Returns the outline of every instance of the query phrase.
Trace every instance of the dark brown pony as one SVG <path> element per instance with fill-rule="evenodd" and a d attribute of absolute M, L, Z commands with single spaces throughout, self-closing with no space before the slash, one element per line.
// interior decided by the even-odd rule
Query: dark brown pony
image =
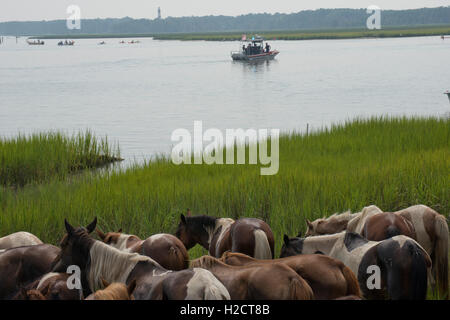
<path fill-rule="evenodd" d="M 110 246 L 89 236 L 96 228 L 97 218 L 85 228 L 81 227 L 76 229 L 65 220 L 65 225 L 67 233 L 61 241 L 61 252 L 55 262 L 52 272 L 60 272 L 66 270 L 69 265 L 77 265 L 80 269 L 83 292 L 86 297 L 96 291 L 104 288 L 101 279 L 105 280 L 109 283 L 120 282 L 129 285 L 135 280 L 136 286 L 133 295 L 136 300 L 164 299 L 173 300 L 196 299 L 229 299 L 229 293 L 220 281 L 215 278 L 211 272 L 201 269 L 174 271 L 166 270 L 151 258 L 134 253 L 124 252 Z"/>
<path fill-rule="evenodd" d="M 156 234 L 151 236 L 144 240 L 134 235 L 129 235 L 122 233 L 121 229 L 117 232 L 109 232 L 105 234 L 97 228 L 97 233 L 102 241 L 120 250 L 125 250 L 129 252 L 135 252 L 153 259 L 166 269 L 175 271 L 187 269 L 189 264 L 189 258 L 187 250 L 181 241 L 176 237 L 170 234 Z"/>
<path fill-rule="evenodd" d="M 191 267 L 205 268 L 211 271 L 225 286 L 228 290 L 232 300 L 310 300 L 314 299 L 313 291 L 306 281 L 290 268 L 282 264 L 262 264 L 237 267 L 225 264 L 220 260 L 210 256 L 204 256 L 191 262 Z"/>
<path fill-rule="evenodd" d="M 40 244 L 42 245 L 37 245 L 13 248 L 7 250 L 0 255 L 0 300 L 8 300 L 13 298 L 18 293 L 20 289 L 26 287 L 38 278 L 51 271 L 52 263 L 60 252 L 59 248 L 46 244 Z"/>
<path fill-rule="evenodd" d="M 288 266 L 308 282 L 314 293 L 315 299 L 324 300 L 335 299 L 344 296 L 352 295 L 357 296 L 361 296 L 358 280 L 351 270 L 340 261 L 324 255 L 301 255 L 272 260 L 258 260 L 240 253 L 225 252 L 220 260 L 228 265 L 239 266 L 253 266 L 263 264 L 282 264 Z"/>
<path fill-rule="evenodd" d="M 269 225 L 260 219 L 252 218 L 242 218 L 236 221 L 228 218 L 217 218 L 204 215 L 200 216 L 191 216 L 188 210 L 188 216 L 181 215 L 181 220 L 176 231 L 176 235 L 183 243 L 188 250 L 198 244 L 208 250 L 210 255 L 219 259 L 225 251 L 230 251 L 243 253 L 259 259 L 273 259 L 274 255 L 274 237 Z"/>
<path fill-rule="evenodd" d="M 374 241 L 381 241 L 399 235 L 404 235 L 409 237 L 415 240 L 417 240 L 415 232 L 413 227 L 411 223 L 407 220 L 401 216 L 394 213 L 388 212 L 383 212 L 374 215 L 368 218 L 365 223 L 362 231 L 361 235 L 369 240 Z"/>

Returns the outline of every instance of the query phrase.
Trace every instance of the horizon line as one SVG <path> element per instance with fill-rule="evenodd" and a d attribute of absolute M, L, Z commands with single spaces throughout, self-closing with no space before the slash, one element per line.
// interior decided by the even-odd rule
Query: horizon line
<path fill-rule="evenodd" d="M 215 14 L 194 16 L 195 15 L 187 16 L 167 16 L 163 18 L 159 19 L 158 18 L 142 17 L 141 18 L 135 17 L 126 16 L 120 17 L 104 17 L 86 18 L 82 18 L 81 21 L 86 20 L 109 20 L 107 19 L 115 20 L 127 19 L 136 20 L 163 20 L 171 18 L 175 19 L 188 18 L 220 17 L 227 17 L 236 18 L 251 15 L 275 15 L 279 14 L 282 15 L 286 15 L 297 14 L 303 12 L 325 10 L 367 10 L 367 8 L 355 8 L 343 7 L 341 8 L 326 8 L 306 9 L 298 11 L 293 11 L 288 13 L 284 12 L 276 12 L 272 13 L 266 12 L 253 12 L 245 13 L 237 15 L 222 15 L 224 14 L 213 15 Z M 29 22 L 45 22 L 66 21 L 67 17 L 63 18 L 56 18 L 37 20 L 6 20 L 4 21 L 0 20 L 0 23 Z M 428 9 L 449 8 L 450 5 L 446 6 L 430 7 L 422 7 L 402 9 L 380 9 L 383 11 L 408 11 L 424 9 Z"/>

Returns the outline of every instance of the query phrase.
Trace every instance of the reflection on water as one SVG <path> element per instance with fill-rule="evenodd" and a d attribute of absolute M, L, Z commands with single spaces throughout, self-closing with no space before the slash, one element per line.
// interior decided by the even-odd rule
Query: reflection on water
<path fill-rule="evenodd" d="M 295 41 L 271 41 L 271 46 L 281 52 L 275 60 L 258 62 L 233 62 L 229 55 L 235 44 L 228 42 L 212 42 L 156 41 L 141 38 L 141 43 L 130 45 L 119 44 L 120 39 L 104 39 L 105 45 L 97 45 L 103 39 L 77 40 L 74 47 L 57 47 L 58 40 L 47 40 L 45 46 L 28 46 L 23 38 L 17 42 L 8 39 L 0 48 L 0 135 L 14 135 L 20 132 L 31 132 L 54 129 L 61 129 L 70 133 L 89 128 L 99 135 L 108 135 L 109 140 L 120 144 L 122 157 L 128 160 L 147 158 L 159 152 L 168 153 L 173 142 L 169 139 L 176 128 L 185 128 L 192 132 L 194 120 L 202 120 L 205 128 L 279 128 L 283 131 L 304 130 L 308 123 L 311 129 L 357 116 L 418 114 L 439 115 L 449 111 L 449 103 L 444 93 L 450 70 L 448 59 L 450 44 L 437 37 L 422 38 Z"/>

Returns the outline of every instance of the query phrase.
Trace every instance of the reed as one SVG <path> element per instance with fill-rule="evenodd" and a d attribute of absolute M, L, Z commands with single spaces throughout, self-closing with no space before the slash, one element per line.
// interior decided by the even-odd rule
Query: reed
<path fill-rule="evenodd" d="M 0 185 L 6 186 L 21 187 L 29 183 L 38 183 L 50 180 L 55 177 L 59 179 L 67 177 L 67 175 L 89 168 L 97 168 L 121 159 L 119 149 L 113 150 L 108 142 L 107 138 L 99 139 L 93 135 L 91 131 L 86 131 L 70 136 L 68 136 L 61 132 L 38 133 L 27 135 L 20 134 L 17 138 L 0 138 Z"/>

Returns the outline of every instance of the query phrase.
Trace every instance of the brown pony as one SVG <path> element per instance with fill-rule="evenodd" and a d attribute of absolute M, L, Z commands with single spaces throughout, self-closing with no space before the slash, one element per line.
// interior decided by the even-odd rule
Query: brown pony
<path fill-rule="evenodd" d="M 179 270 L 187 269 L 189 264 L 189 258 L 187 250 L 181 241 L 176 237 L 170 234 L 155 234 L 144 240 L 134 235 L 129 235 L 122 233 L 122 228 L 117 232 L 109 232 L 105 234 L 97 228 L 96 230 L 98 235 L 103 242 L 120 250 L 124 250 L 130 252 L 138 253 L 142 255 L 147 256 L 153 259 L 166 269 L 178 271 Z"/>
<path fill-rule="evenodd" d="M 306 281 L 290 268 L 282 264 L 263 264 L 247 266 L 230 266 L 215 258 L 210 256 L 204 256 L 195 260 L 191 261 L 191 267 L 204 268 L 211 271 L 225 286 L 228 290 L 232 300 L 310 300 L 314 299 L 313 291 Z"/>
<path fill-rule="evenodd" d="M 54 264 L 53 272 L 61 272 L 71 265 L 77 265 L 80 269 L 81 284 L 84 296 L 88 296 L 92 293 L 103 288 L 102 278 L 110 283 L 120 282 L 128 285 L 134 281 L 137 283 L 133 295 L 136 300 L 150 300 L 154 299 L 181 300 L 207 299 L 214 300 L 229 300 L 229 293 L 222 283 L 209 271 L 201 269 L 174 271 L 167 270 L 149 257 L 119 250 L 100 241 L 94 239 L 89 236 L 96 228 L 97 218 L 86 227 L 74 228 L 65 220 L 66 233 L 61 242 L 61 252 Z"/>
<path fill-rule="evenodd" d="M 348 295 L 361 296 L 358 280 L 351 270 L 340 261 L 324 255 L 301 255 L 272 260 L 258 260 L 240 253 L 225 252 L 220 260 L 228 265 L 237 266 L 253 266 L 263 264 L 284 264 L 292 269 L 309 283 L 314 293 L 315 299 L 320 300 L 329 300 Z"/>
<path fill-rule="evenodd" d="M 274 236 L 269 226 L 264 221 L 254 218 L 242 218 L 236 221 L 228 218 L 217 218 L 204 215 L 191 217 L 189 209 L 187 217 L 181 214 L 181 220 L 176 231 L 176 235 L 183 243 L 188 250 L 198 244 L 208 250 L 210 255 L 219 259 L 225 251 L 230 251 L 243 253 L 259 259 L 273 259 L 274 255 Z"/>
<path fill-rule="evenodd" d="M 0 255 L 0 300 L 7 300 L 12 299 L 19 291 L 23 286 L 24 288 L 43 275 L 51 271 L 52 264 L 60 251 L 57 247 L 46 244 L 40 244 L 42 245 L 37 245 L 14 248 L 7 250 Z"/>
<path fill-rule="evenodd" d="M 416 235 L 413 227 L 411 223 L 407 220 L 401 216 L 394 213 L 388 212 L 383 212 L 374 215 L 366 219 L 361 235 L 369 240 L 374 241 L 379 241 L 383 240 L 399 235 L 405 235 L 411 238 L 416 240 Z"/>
<path fill-rule="evenodd" d="M 128 286 L 122 283 L 114 283 L 110 284 L 103 279 L 101 279 L 105 288 L 105 289 L 97 291 L 86 298 L 85 300 L 135 300 L 131 293 L 134 291 L 136 284 L 135 280 L 131 282 Z"/>

